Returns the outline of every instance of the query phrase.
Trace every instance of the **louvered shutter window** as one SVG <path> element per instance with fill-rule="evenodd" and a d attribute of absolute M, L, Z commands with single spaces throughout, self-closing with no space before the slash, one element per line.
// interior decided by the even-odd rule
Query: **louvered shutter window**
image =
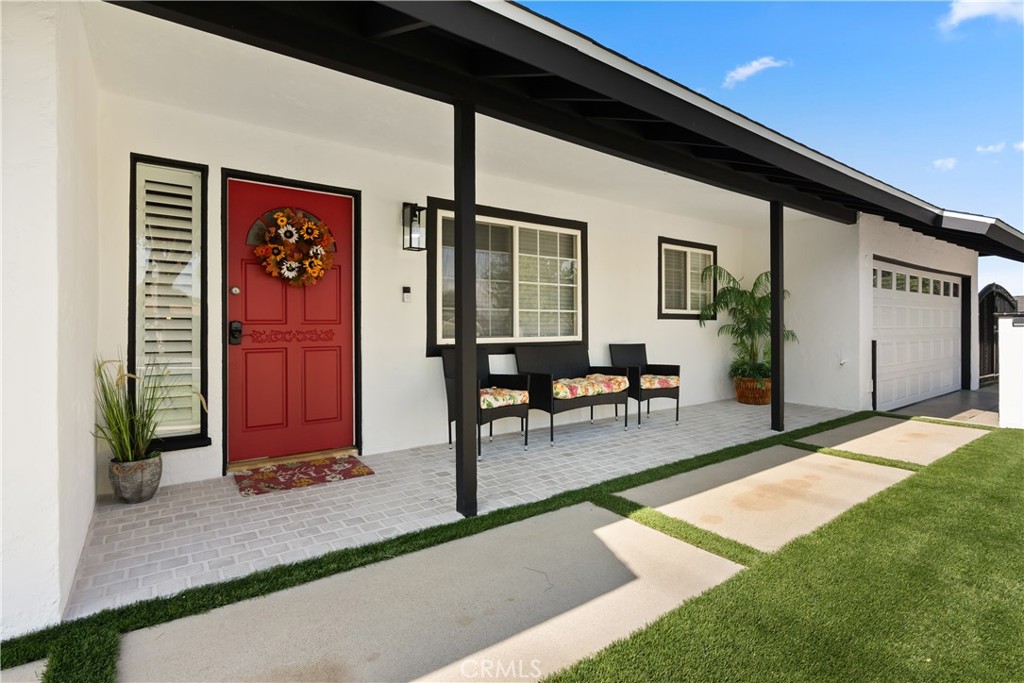
<path fill-rule="evenodd" d="M 161 412 L 157 437 L 162 438 L 200 434 L 202 422 L 200 397 L 202 370 L 202 310 L 203 284 L 201 276 L 202 212 L 201 175 L 199 171 L 136 163 L 135 322 L 135 372 L 168 372 L 169 397 Z"/>

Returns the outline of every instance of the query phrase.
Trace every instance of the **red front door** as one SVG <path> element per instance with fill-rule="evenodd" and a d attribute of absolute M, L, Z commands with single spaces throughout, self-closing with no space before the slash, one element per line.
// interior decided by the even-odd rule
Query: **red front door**
<path fill-rule="evenodd" d="M 227 183 L 227 317 L 229 325 L 241 326 L 241 344 L 228 344 L 227 391 L 228 411 L 228 461 L 235 462 L 256 458 L 275 457 L 349 446 L 354 444 L 353 347 L 353 272 L 352 245 L 354 205 L 353 197 L 232 179 Z M 332 267 L 317 284 L 299 288 L 267 273 L 255 253 L 250 231 L 257 219 L 284 207 L 314 215 L 330 229 L 337 243 Z M 226 344 L 231 335 L 226 331 Z"/>

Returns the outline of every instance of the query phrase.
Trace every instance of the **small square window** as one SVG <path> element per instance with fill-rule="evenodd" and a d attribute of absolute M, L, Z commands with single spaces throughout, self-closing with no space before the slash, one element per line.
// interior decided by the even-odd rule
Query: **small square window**
<path fill-rule="evenodd" d="M 893 274 L 891 271 L 883 270 L 881 272 L 881 288 L 891 290 L 893 287 Z"/>
<path fill-rule="evenodd" d="M 878 269 L 872 269 L 872 287 L 877 289 L 878 285 Z"/>
<path fill-rule="evenodd" d="M 943 296 L 949 297 L 951 294 L 951 283 L 947 281 L 943 281 Z"/>
<path fill-rule="evenodd" d="M 952 288 L 952 296 L 956 298 L 960 297 L 959 296 L 959 284 L 957 283 L 953 283 Z"/>
<path fill-rule="evenodd" d="M 937 280 L 933 280 L 932 293 L 936 296 L 941 296 L 942 292 L 942 281 Z"/>
<path fill-rule="evenodd" d="M 659 318 L 696 319 L 704 307 L 712 302 L 714 295 L 714 281 L 705 279 L 704 274 L 709 267 L 716 265 L 717 255 L 717 247 L 713 245 L 697 244 L 665 237 L 659 237 Z"/>
<path fill-rule="evenodd" d="M 909 278 L 909 292 L 916 293 L 920 291 L 920 277 L 912 275 Z"/>
<path fill-rule="evenodd" d="M 896 273 L 896 291 L 906 291 L 906 279 L 907 277 L 905 273 Z"/>
<path fill-rule="evenodd" d="M 926 277 L 922 279 L 922 286 L 921 290 L 923 294 L 930 294 L 931 292 L 930 285 L 931 287 L 931 280 Z"/>

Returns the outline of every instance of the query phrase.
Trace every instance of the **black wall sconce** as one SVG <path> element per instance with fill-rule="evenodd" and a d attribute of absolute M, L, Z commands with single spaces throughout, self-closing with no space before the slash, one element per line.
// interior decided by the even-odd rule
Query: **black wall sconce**
<path fill-rule="evenodd" d="M 402 210 L 403 240 L 403 249 L 411 251 L 421 251 L 427 248 L 425 227 L 423 223 L 421 215 L 426 209 L 414 203 L 403 203 Z"/>

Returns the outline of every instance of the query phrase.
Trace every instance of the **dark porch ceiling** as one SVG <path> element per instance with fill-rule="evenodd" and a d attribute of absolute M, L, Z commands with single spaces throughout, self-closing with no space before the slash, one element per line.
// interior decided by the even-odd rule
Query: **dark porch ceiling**
<path fill-rule="evenodd" d="M 650 81 L 659 78 L 665 86 L 681 87 L 647 71 L 651 79 L 639 78 L 551 36 L 473 2 L 178 2 L 156 1 L 115 3 L 158 17 L 437 100 L 473 102 L 479 113 L 644 165 L 766 201 L 777 200 L 790 207 L 843 223 L 855 223 L 857 211 L 874 214 L 922 233 L 978 252 L 1024 261 L 1024 236 L 999 220 L 954 216 L 839 164 L 732 113 L 727 118 L 696 95 L 686 100 Z"/>

